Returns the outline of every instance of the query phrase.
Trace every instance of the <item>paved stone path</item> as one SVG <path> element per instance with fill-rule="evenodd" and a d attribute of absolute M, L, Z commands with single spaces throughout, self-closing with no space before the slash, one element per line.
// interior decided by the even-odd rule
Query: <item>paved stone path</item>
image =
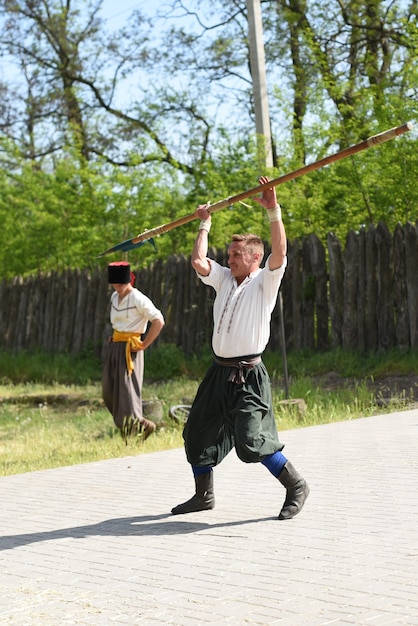
<path fill-rule="evenodd" d="M 282 624 L 287 626 L 348 625 L 418 625 L 418 409 L 404 412 L 283 432 L 284 452 L 310 483 L 311 494 L 302 513 L 291 521 L 277 521 L 285 489 L 260 465 L 243 465 L 232 452 L 215 471 L 216 509 L 179 517 L 170 515 L 170 508 L 193 494 L 193 480 L 182 449 L 136 456 L 0 478 L 0 626 L 124 625 L 235 626 Z"/>

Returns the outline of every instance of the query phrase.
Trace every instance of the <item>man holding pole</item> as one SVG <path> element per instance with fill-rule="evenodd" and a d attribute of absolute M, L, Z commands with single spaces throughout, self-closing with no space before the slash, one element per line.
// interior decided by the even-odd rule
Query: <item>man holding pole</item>
<path fill-rule="evenodd" d="M 213 287 L 216 293 L 213 311 L 214 325 L 212 344 L 214 359 L 198 389 L 183 434 L 187 459 L 192 468 L 195 484 L 195 493 L 189 500 L 171 509 L 174 515 L 213 509 L 215 504 L 213 485 L 213 470 L 234 447 L 239 458 L 246 463 L 261 462 L 286 489 L 286 494 L 278 519 L 282 520 L 291 519 L 300 512 L 309 493 L 308 485 L 282 453 L 283 445 L 279 440 L 273 411 L 269 376 L 261 358 L 269 339 L 271 314 L 275 305 L 280 285 L 286 266 L 286 235 L 274 187 L 264 187 L 261 198 L 255 198 L 267 211 L 271 234 L 271 251 L 264 268 L 260 267 L 264 253 L 263 241 L 256 234 L 234 235 L 228 249 L 228 269 L 207 257 L 211 218 L 209 205 L 200 205 L 195 214 L 201 221 L 192 254 L 192 264 L 202 282 Z M 259 182 L 263 185 L 269 182 L 268 177 L 261 177 Z"/>

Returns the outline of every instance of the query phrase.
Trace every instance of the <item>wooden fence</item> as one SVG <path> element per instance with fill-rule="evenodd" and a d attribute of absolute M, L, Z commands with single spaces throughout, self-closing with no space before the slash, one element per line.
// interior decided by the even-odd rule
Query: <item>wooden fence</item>
<path fill-rule="evenodd" d="M 328 235 L 326 248 L 314 234 L 288 244 L 288 265 L 281 289 L 283 305 L 283 324 L 287 351 L 307 348 L 321 351 L 339 347 L 368 352 L 398 346 L 401 350 L 418 349 L 418 224 L 407 223 L 404 227 L 398 224 L 392 236 L 384 224 L 348 234 L 344 249 L 332 232 Z M 68 271 L 14 279 L 0 283 L 0 350 L 13 352 L 41 349 L 50 352 L 69 352 L 75 354 L 88 350 L 100 356 L 105 339 L 110 332 L 108 319 L 111 288 L 107 283 L 107 272 L 101 268 L 94 271 Z M 173 256 L 163 260 L 159 259 L 146 268 L 137 271 L 137 287 L 149 296 L 162 311 L 167 323 L 156 344 L 175 344 L 189 354 L 197 353 L 202 346 L 210 342 L 214 291 L 200 282 L 191 267 L 190 258 L 183 256 Z M 280 349 L 281 339 L 280 308 L 277 304 L 272 317 L 270 349 Z M 226 258 L 225 251 L 210 250 L 210 254 L 223 264 Z"/>

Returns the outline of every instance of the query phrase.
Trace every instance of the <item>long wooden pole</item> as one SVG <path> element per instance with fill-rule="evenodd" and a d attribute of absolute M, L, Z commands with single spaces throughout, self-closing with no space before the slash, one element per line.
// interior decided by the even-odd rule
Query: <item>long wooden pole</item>
<path fill-rule="evenodd" d="M 355 154 L 361 151 L 381 144 L 409 131 L 413 129 L 413 124 L 408 122 L 373 136 L 357 144 L 319 160 L 315 162 L 283 175 L 266 183 L 216 202 L 209 207 L 209 212 L 213 213 L 242 200 L 256 195 L 265 189 L 279 185 L 302 176 L 310 172 L 321 168 L 329 164 Z M 134 246 L 186 224 L 197 218 L 194 212 L 173 221 L 145 231 L 128 241 L 113 247 L 103 252 L 100 256 L 119 250 L 123 250 L 123 244 L 129 244 Z"/>

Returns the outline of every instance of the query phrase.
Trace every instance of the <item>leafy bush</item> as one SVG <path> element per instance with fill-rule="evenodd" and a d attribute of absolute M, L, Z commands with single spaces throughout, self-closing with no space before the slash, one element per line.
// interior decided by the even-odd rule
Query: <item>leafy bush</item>
<path fill-rule="evenodd" d="M 101 365 L 98 359 L 92 356 L 69 355 L 65 353 L 47 354 L 42 351 L 34 352 L 23 351 L 16 354 L 12 354 L 5 352 L 0 352 L 0 380 L 2 384 L 37 383 L 51 384 L 53 383 L 85 385 L 101 379 Z"/>

